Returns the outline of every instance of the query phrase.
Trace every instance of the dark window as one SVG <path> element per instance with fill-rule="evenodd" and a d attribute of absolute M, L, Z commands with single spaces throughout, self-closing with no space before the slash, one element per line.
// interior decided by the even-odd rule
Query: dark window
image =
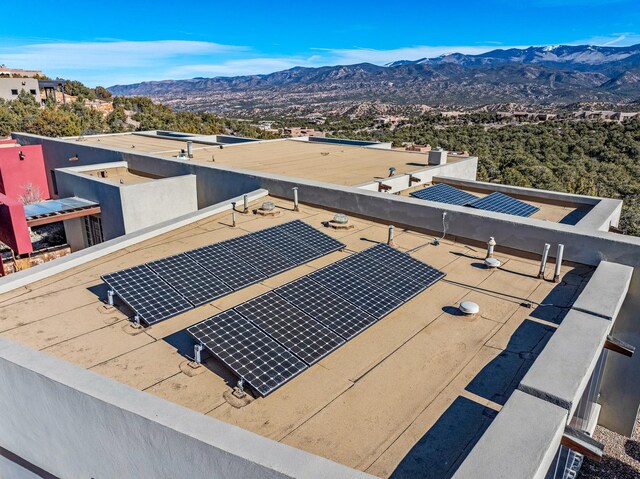
<path fill-rule="evenodd" d="M 36 95 L 37 93 L 35 89 L 31 89 L 30 92 L 32 95 Z"/>
<path fill-rule="evenodd" d="M 51 181 L 53 189 L 53 193 L 56 195 L 58 194 L 57 183 L 56 181 L 55 170 L 50 170 L 51 174 Z"/>
<path fill-rule="evenodd" d="M 16 89 L 12 89 L 11 92 L 12 95 L 18 95 L 18 90 Z"/>
<path fill-rule="evenodd" d="M 83 217 L 84 221 L 85 234 L 87 239 L 88 246 L 92 246 L 103 242 L 103 238 L 101 217 L 98 215 L 91 215 Z"/>

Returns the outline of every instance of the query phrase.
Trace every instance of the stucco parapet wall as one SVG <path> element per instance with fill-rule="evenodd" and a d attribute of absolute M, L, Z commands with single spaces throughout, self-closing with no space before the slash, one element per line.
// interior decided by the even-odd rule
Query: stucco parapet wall
<path fill-rule="evenodd" d="M 550 403 L 516 390 L 513 393 L 497 416 L 453 476 L 453 479 L 477 479 L 481 478 L 502 479 L 524 478 L 531 479 L 541 479 L 545 477 L 559 447 L 567 419 L 567 411 Z"/>
<path fill-rule="evenodd" d="M 615 320 L 627 294 L 633 273 L 633 268 L 620 264 L 602 261 L 599 265 L 588 283 L 573 305 L 573 309 L 605 318 L 611 320 Z"/>
<path fill-rule="evenodd" d="M 117 162 L 112 162 L 96 164 L 76 166 L 72 166 L 60 168 L 57 168 L 56 171 L 79 173 L 90 171 L 105 169 L 118 168 L 128 168 L 128 163 L 125 161 L 115 161 Z M 93 179 L 101 180 L 102 178 L 94 175 Z"/>
<path fill-rule="evenodd" d="M 572 309 L 566 316 L 530 369 L 519 384 L 519 390 L 563 408 L 568 411 L 568 421 L 572 418 L 602 351 L 607 336 L 611 329 L 611 321 Z"/>
<path fill-rule="evenodd" d="M 457 178 L 464 179 L 473 183 L 476 179 L 478 158 L 471 156 L 459 160 L 454 163 L 448 163 L 441 165 L 432 165 L 407 173 L 400 173 L 393 176 L 373 181 L 367 182 L 357 185 L 358 188 L 374 191 L 378 191 L 379 185 L 382 184 L 390 188 L 386 193 L 397 193 L 419 185 L 423 183 L 431 182 L 433 178 L 439 177 L 444 173 L 455 174 Z M 409 181 L 411 177 L 420 179 L 420 183 L 413 183 L 409 186 Z"/>
<path fill-rule="evenodd" d="M 54 275 L 85 263 L 107 255 L 119 250 L 176 229 L 215 215 L 221 212 L 232 210 L 231 202 L 241 203 L 244 196 L 239 196 L 192 213 L 175 218 L 99 244 L 43 264 L 0 278 L 0 294 L 4 293 Z M 260 189 L 247 194 L 249 202 L 268 196 L 268 190 Z"/>
<path fill-rule="evenodd" d="M 608 231 L 611 224 L 617 226 L 623 203 L 621 200 L 580 195 L 521 187 L 485 182 L 476 181 L 446 176 L 433 176 L 433 183 L 442 183 L 467 189 L 490 193 L 496 191 L 509 195 L 514 195 L 524 199 L 567 206 L 580 207 L 590 206 L 591 209 L 574 227 L 590 230 Z"/>
<path fill-rule="evenodd" d="M 3 378 L 3 386 L 0 390 L 0 446 L 59 477 L 151 478 L 156 477 L 207 477 L 324 478 L 328 477 L 367 478 L 371 476 L 247 431 L 214 418 L 208 417 L 4 338 L 0 338 L 0 373 Z"/>
<path fill-rule="evenodd" d="M 120 184 L 109 178 L 102 178 L 98 176 L 85 175 L 83 172 L 102 169 L 109 169 L 121 167 L 128 168 L 128 161 L 119 161 L 117 162 L 103 163 L 92 165 L 87 165 L 72 167 L 57 168 L 55 173 L 67 174 L 90 181 L 92 181 L 128 190 L 140 188 L 147 188 L 152 183 L 155 185 L 163 185 L 163 187 L 169 189 L 172 182 L 178 183 L 189 182 L 195 182 L 196 174 L 188 174 L 171 176 L 167 177 L 153 178 L 153 182 L 131 183 Z"/>
<path fill-rule="evenodd" d="M 55 139 L 24 133 L 13 133 L 12 136 L 27 144 L 42 144 L 44 149 L 50 146 L 58 154 L 72 153 L 81 149 L 88 156 L 94 153 L 104 159 L 99 162 L 127 160 L 134 169 L 142 172 L 151 171 L 160 176 L 172 176 L 192 173 L 198 175 L 199 195 L 202 190 L 200 186 L 218 179 L 224 185 L 242 184 L 247 185 L 247 189 L 266 188 L 271 195 L 286 198 L 292 198 L 292 187 L 299 186 L 300 202 L 371 218 L 406 227 L 435 232 L 442 232 L 442 212 L 447 211 L 447 235 L 484 242 L 493 236 L 498 242 L 497 252 L 502 246 L 539 255 L 545 243 L 565 244 L 564 260 L 591 265 L 596 265 L 605 260 L 636 266 L 640 266 L 640 238 L 601 231 L 585 230 L 574 226 L 433 202 L 322 182 L 240 169 L 180 160 L 149 154 L 144 154 L 96 145 L 83 145 L 72 141 Z"/>

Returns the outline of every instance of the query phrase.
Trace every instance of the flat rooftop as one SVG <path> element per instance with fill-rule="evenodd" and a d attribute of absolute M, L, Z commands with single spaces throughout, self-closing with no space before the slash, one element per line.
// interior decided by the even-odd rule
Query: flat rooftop
<path fill-rule="evenodd" d="M 322 226 L 335 212 L 301 204 L 301 212 L 293 212 L 290 201 L 271 197 L 283 214 L 274 218 L 237 214 L 237 228 L 230 227 L 230 212 L 218 214 L 115 252 L 0 296 L 0 335 L 7 337 L 138 389 L 269 438 L 385 478 L 395 473 L 410 477 L 427 467 L 432 477 L 442 477 L 454 470 L 486 429 L 542 349 L 591 275 L 591 268 L 564 265 L 560 284 L 537 278 L 538 260 L 497 253 L 504 266 L 493 270 L 483 268 L 484 249 L 445 239 L 437 246 L 430 245 L 432 237 L 418 232 L 396 229 L 395 241 L 397 248 L 447 273 L 446 277 L 411 300 L 265 398 L 256 398 L 240 410 L 230 405 L 223 396 L 237 380 L 220 362 L 210 357 L 195 375 L 182 372 L 187 360 L 193 353 L 194 340 L 186 333 L 185 328 L 290 281 L 387 239 L 387 225 L 360 218 L 351 218 L 354 229 L 339 231 Z M 131 314 L 116 301 L 116 309 L 104 304 L 108 289 L 99 276 L 295 219 L 299 219 L 346 244 L 346 248 L 134 333 L 126 317 Z M 461 316 L 456 306 L 467 299 L 480 305 L 480 313 L 474 317 Z M 329 149 L 327 145 L 300 145 L 305 148 Z"/>
<path fill-rule="evenodd" d="M 148 182 L 158 178 L 144 173 L 131 170 L 125 167 L 111 167 L 107 168 L 102 168 L 90 170 L 83 170 L 79 173 L 99 178 L 119 184 L 134 184 Z"/>
<path fill-rule="evenodd" d="M 430 167 L 427 163 L 428 155 L 421 153 L 345 145 L 311 142 L 288 139 L 281 139 L 224 146 L 199 144 L 194 139 L 193 148 L 193 161 L 320 181 L 347 186 L 353 186 L 388 177 L 390 167 L 396 168 L 396 174 L 412 172 Z M 131 134 L 107 136 L 83 137 L 83 142 L 96 144 L 101 146 L 127 149 L 169 157 L 175 157 L 181 150 L 186 149 L 186 140 L 172 140 Z M 465 159 L 461 157 L 449 156 L 448 162 L 451 163 Z"/>

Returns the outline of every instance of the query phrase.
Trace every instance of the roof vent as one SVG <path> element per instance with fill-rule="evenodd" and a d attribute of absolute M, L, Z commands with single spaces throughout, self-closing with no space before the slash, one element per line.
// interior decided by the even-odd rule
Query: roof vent
<path fill-rule="evenodd" d="M 333 222 L 339 224 L 347 224 L 349 220 L 348 216 L 342 213 L 338 213 L 334 215 Z"/>
<path fill-rule="evenodd" d="M 278 216 L 282 214 L 282 211 L 276 209 L 276 204 L 270 201 L 266 201 L 254 212 L 257 214 L 263 216 Z"/>
<path fill-rule="evenodd" d="M 328 226 L 334 229 L 341 230 L 345 230 L 354 228 L 354 225 L 349 223 L 349 218 L 346 214 L 340 213 L 336 213 L 333 218 L 333 219 L 327 222 L 327 226 Z"/>
<path fill-rule="evenodd" d="M 501 264 L 500 260 L 490 257 L 484 260 L 484 263 L 487 268 L 491 269 L 498 268 Z"/>
<path fill-rule="evenodd" d="M 459 309 L 462 314 L 467 316 L 474 315 L 478 314 L 480 310 L 479 305 L 475 303 L 470 301 L 464 301 L 459 305 Z"/>

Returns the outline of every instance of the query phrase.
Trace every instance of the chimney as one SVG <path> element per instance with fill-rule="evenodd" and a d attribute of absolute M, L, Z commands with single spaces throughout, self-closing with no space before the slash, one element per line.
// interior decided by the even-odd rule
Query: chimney
<path fill-rule="evenodd" d="M 434 149 L 433 149 L 428 152 L 428 165 L 443 165 L 447 163 L 447 151 L 439 147 Z"/>

